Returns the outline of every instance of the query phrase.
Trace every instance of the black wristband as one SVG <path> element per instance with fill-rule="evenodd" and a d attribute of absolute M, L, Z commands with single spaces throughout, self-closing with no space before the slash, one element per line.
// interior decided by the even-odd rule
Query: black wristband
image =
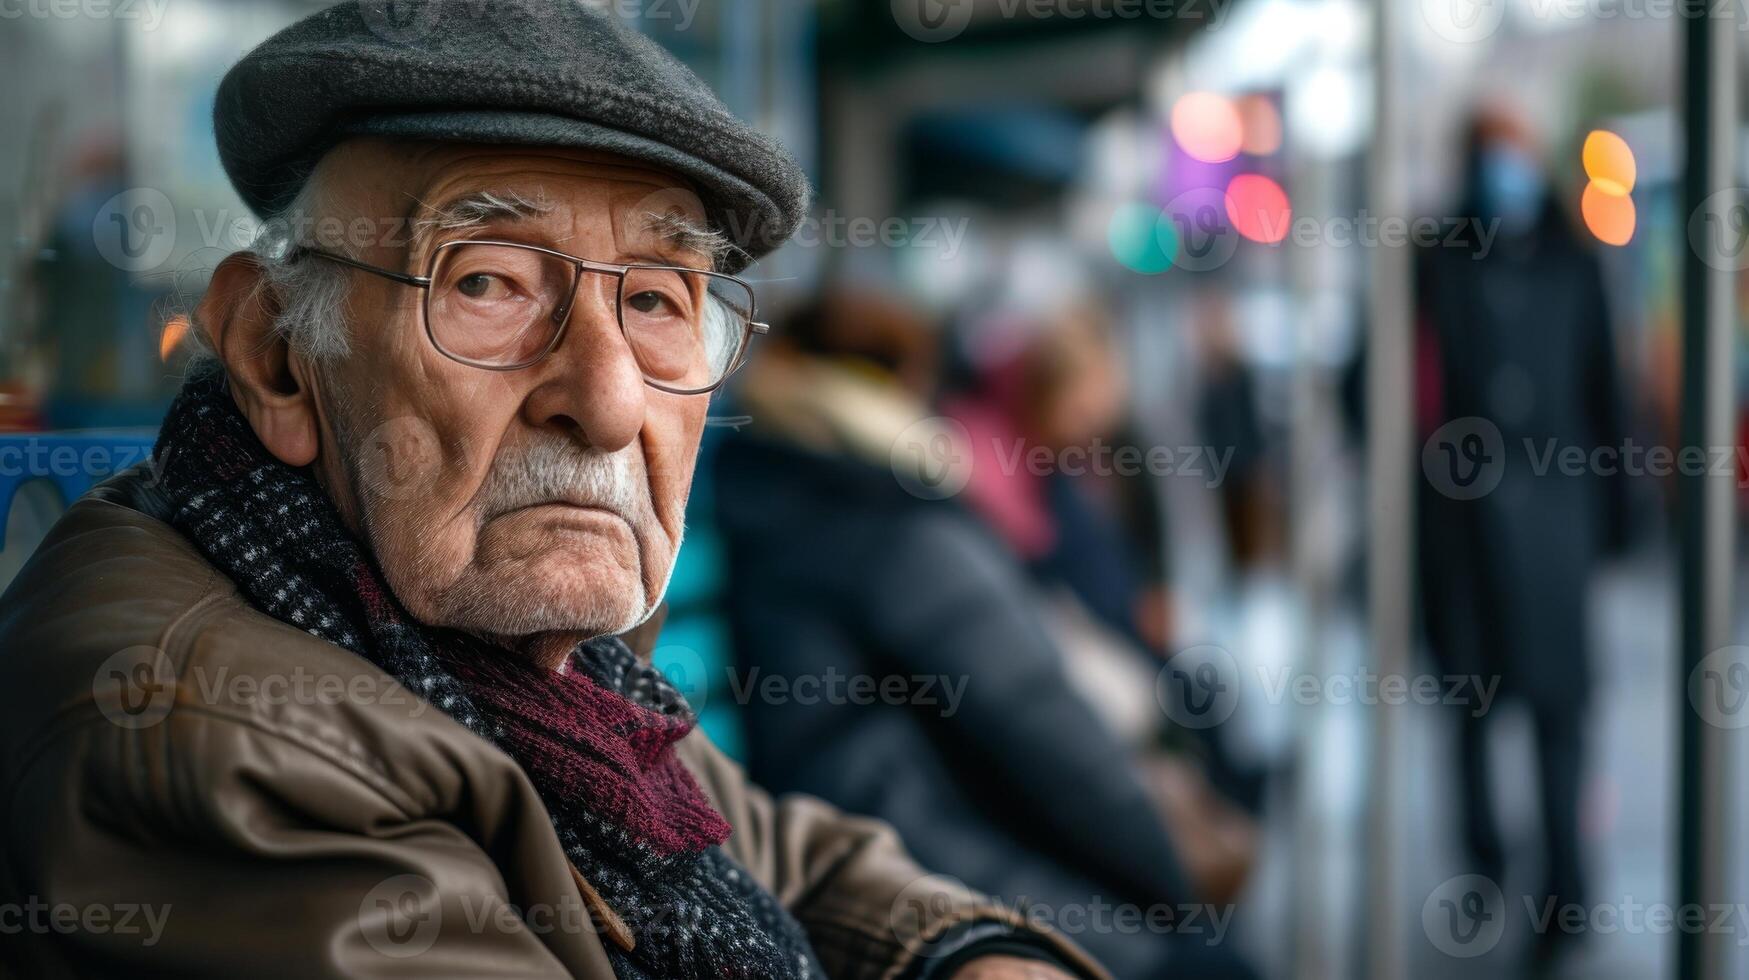
<path fill-rule="evenodd" d="M 976 920 L 954 925 L 933 942 L 935 950 L 929 957 L 920 957 L 903 976 L 903 980 L 945 980 L 972 960 L 987 956 L 1011 956 L 1041 961 L 1073 974 L 1080 972 L 1059 957 L 1048 940 L 1037 934 L 997 920 Z"/>

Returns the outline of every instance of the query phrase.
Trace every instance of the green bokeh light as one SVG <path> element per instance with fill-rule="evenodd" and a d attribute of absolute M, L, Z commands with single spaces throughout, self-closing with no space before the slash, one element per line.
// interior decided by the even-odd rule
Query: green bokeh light
<path fill-rule="evenodd" d="M 1176 250 L 1175 236 L 1170 238 L 1159 232 L 1161 210 L 1151 204 L 1136 202 L 1122 205 L 1115 210 L 1108 226 L 1108 243 L 1114 257 L 1127 268 L 1139 273 L 1154 275 L 1166 271 L 1172 264 L 1172 251 Z"/>

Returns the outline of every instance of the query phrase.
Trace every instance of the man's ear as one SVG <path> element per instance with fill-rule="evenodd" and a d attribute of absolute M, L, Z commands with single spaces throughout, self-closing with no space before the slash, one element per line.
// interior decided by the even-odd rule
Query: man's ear
<path fill-rule="evenodd" d="M 238 252 L 220 263 L 198 308 L 196 322 L 200 324 L 227 372 L 234 399 L 265 447 L 285 464 L 298 467 L 309 465 L 318 453 L 318 417 L 310 367 L 275 330 L 273 322 L 281 303 L 268 284 L 258 257 Z"/>

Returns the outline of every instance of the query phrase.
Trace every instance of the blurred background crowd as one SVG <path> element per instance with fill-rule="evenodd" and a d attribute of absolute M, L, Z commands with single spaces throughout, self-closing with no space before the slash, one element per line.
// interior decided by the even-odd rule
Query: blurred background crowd
<path fill-rule="evenodd" d="M 1357 0 L 616 0 L 609 7 L 684 58 L 742 115 L 785 142 L 810 171 L 819 197 L 797 241 L 748 272 L 774 330 L 717 405 L 657 659 L 687 689 L 712 735 L 772 790 L 803 790 L 895 823 L 924 864 L 1017 903 L 1071 934 L 1123 976 L 1362 976 L 1378 943 L 1396 942 L 1410 975 L 1675 976 L 1674 935 L 1643 912 L 1673 905 L 1678 714 L 1693 709 L 1725 729 L 1749 723 L 1749 658 L 1726 655 L 1713 702 L 1685 690 L 1678 664 L 1671 463 L 1682 395 L 1680 17 L 1659 3 L 1514 0 L 1392 0 L 1389 17 Z M 185 312 L 219 258 L 250 243 L 256 224 L 225 182 L 209 134 L 213 93 L 226 66 L 317 0 L 0 3 L 0 391 L 0 428 L 14 440 L 90 429 L 145 444 L 178 383 Z M 1373 412 L 1413 419 L 1413 649 L 1393 674 L 1370 651 L 1365 554 L 1379 516 L 1364 463 Z M 1369 302 L 1380 250 L 1396 250 L 1414 313 L 1410 393 L 1381 405 L 1368 384 Z M 9 579 L 80 481 L 1 462 L 10 499 L 0 584 Z M 1400 110 L 1391 153 L 1377 155 L 1381 90 Z M 1749 218 L 1739 207 L 1708 227 L 1744 250 Z M 1741 899 L 1749 890 L 1740 848 L 1718 852 Z M 1708 777 L 1741 791 L 1748 754 Z M 1399 188 L 1406 212 L 1376 211 L 1381 186 Z M 1749 478 L 1735 441 L 1720 465 Z M 1375 714 L 1401 715 L 1381 747 Z"/>

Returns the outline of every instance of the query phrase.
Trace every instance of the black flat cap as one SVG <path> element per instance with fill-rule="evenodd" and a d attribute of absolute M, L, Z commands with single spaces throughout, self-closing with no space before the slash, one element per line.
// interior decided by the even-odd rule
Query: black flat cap
<path fill-rule="evenodd" d="M 783 244 L 806 214 L 809 192 L 805 175 L 779 144 L 737 119 L 698 77 L 669 53 L 586 0 L 351 0 L 316 13 L 267 40 L 234 66 L 220 85 L 213 117 L 221 162 L 244 201 L 262 218 L 278 213 L 293 200 L 324 153 L 351 136 L 590 149 L 617 153 L 673 172 L 694 182 L 712 224 L 748 254 L 728 261 L 731 271 Z"/>

